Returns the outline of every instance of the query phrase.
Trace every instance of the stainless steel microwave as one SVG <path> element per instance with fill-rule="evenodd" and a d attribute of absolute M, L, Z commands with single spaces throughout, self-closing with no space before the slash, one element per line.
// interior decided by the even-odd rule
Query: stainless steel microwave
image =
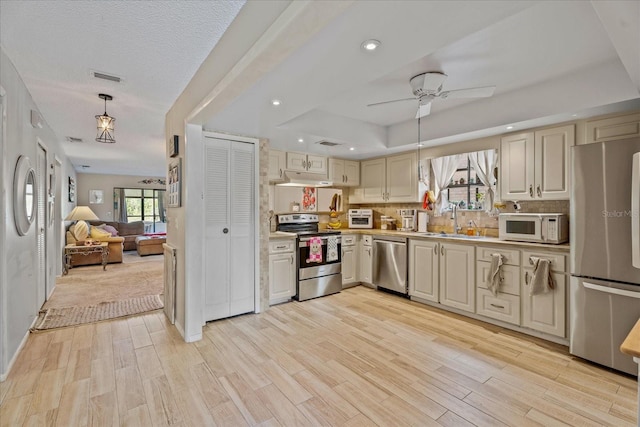
<path fill-rule="evenodd" d="M 568 218 L 566 214 L 554 213 L 506 213 L 499 215 L 499 239 L 504 240 L 544 243 L 553 244 L 560 244 L 568 241 L 569 237 Z"/>

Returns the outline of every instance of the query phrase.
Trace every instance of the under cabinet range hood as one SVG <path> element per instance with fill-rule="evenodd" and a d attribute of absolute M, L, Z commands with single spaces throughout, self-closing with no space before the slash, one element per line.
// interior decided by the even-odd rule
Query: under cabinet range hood
<path fill-rule="evenodd" d="M 285 181 L 275 185 L 284 186 L 313 187 L 329 187 L 333 185 L 333 183 L 327 179 L 326 175 L 303 172 L 285 171 L 284 177 Z"/>

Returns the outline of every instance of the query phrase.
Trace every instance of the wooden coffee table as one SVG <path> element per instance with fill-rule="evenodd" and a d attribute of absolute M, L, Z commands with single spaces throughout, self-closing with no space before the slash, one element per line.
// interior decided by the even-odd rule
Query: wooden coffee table
<path fill-rule="evenodd" d="M 68 274 L 68 270 L 72 268 L 71 261 L 72 255 L 81 255 L 86 256 L 95 253 L 100 253 L 101 255 L 103 270 L 106 270 L 106 267 L 108 259 L 109 250 L 107 242 L 102 242 L 98 244 L 79 246 L 72 244 L 66 245 L 64 249 L 64 266 L 63 275 Z"/>

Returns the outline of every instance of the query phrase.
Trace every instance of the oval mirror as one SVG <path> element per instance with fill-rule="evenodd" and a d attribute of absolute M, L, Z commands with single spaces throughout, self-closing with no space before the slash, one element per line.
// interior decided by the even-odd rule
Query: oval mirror
<path fill-rule="evenodd" d="M 20 156 L 17 163 L 14 176 L 13 200 L 14 210 L 14 222 L 19 235 L 25 235 L 28 231 L 35 218 L 37 204 L 37 186 L 36 175 L 27 156 Z"/>

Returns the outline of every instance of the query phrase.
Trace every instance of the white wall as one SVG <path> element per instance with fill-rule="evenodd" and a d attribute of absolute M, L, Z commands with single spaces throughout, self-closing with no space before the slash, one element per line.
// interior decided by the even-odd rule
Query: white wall
<path fill-rule="evenodd" d="M 4 266 L 0 270 L 0 379 L 4 379 L 39 310 L 37 303 L 37 250 L 35 225 L 33 225 L 25 236 L 19 236 L 13 222 L 13 176 L 16 163 L 20 155 L 27 155 L 35 166 L 37 147 L 36 138 L 39 138 L 47 149 L 47 163 L 49 171 L 56 158 L 62 162 L 61 175 L 57 177 L 58 181 L 66 179 L 70 176 L 75 177 L 75 171 L 62 150 L 61 144 L 45 120 L 41 129 L 32 127 L 30 121 L 31 110 L 37 110 L 37 107 L 18 73 L 4 51 L 0 49 L 0 86 L 5 90 L 6 120 L 3 138 L 4 142 L 2 155 L 0 159 L 0 181 L 2 189 L 1 202 L 3 214 L 2 223 L 3 231 L 0 235 Z M 58 265 L 61 261 L 62 248 L 56 247 L 56 235 L 61 227 L 59 223 L 47 228 L 47 263 L 46 270 L 48 283 L 54 283 Z M 60 218 L 66 216 L 73 206 L 64 198 L 56 200 Z"/>
<path fill-rule="evenodd" d="M 151 178 L 151 179 L 158 178 L 165 179 L 165 177 L 158 177 L 119 175 L 91 174 L 87 173 L 79 173 L 77 177 L 76 188 L 76 200 L 78 205 L 89 206 L 100 219 L 108 221 L 113 221 L 114 210 L 113 207 L 113 188 L 136 188 L 165 190 L 167 186 L 158 184 L 145 184 L 138 182 L 144 179 Z M 102 204 L 90 204 L 89 195 L 89 190 L 103 190 L 104 200 Z"/>

